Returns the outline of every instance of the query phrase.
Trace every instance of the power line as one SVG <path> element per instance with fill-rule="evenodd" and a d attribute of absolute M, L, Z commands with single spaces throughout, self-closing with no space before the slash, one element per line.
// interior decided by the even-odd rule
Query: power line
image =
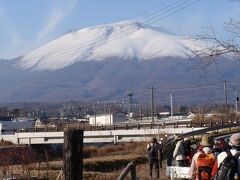
<path fill-rule="evenodd" d="M 215 88 L 220 86 L 220 84 L 218 85 L 214 85 L 202 86 L 192 87 L 184 88 L 180 88 L 166 89 L 162 89 L 156 90 L 162 92 L 167 92 L 182 91 L 195 90 L 207 88 Z"/>
<path fill-rule="evenodd" d="M 175 14 L 180 11 L 187 8 L 187 7 L 191 6 L 199 1 L 200 0 L 196 0 L 191 3 L 184 6 L 180 8 L 179 8 L 171 13 L 167 15 L 157 19 L 154 21 L 148 24 L 149 25 L 153 24 L 153 23 L 164 19 L 174 14 Z"/>

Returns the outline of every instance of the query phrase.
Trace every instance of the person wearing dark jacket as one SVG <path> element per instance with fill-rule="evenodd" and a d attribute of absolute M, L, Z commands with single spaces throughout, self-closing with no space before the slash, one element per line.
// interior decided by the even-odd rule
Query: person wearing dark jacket
<path fill-rule="evenodd" d="M 148 143 L 147 147 L 149 162 L 149 174 L 152 179 L 159 179 L 159 159 L 162 158 L 158 156 L 161 154 L 161 145 L 158 143 L 156 138 L 154 138 L 156 137 L 152 138 L 150 143 Z"/>

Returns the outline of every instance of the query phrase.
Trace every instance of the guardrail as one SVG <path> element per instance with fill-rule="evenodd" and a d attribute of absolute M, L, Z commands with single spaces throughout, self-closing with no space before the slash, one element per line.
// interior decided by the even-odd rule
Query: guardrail
<path fill-rule="evenodd" d="M 238 121 L 235 123 L 226 125 L 224 124 L 225 125 L 220 125 L 212 127 L 205 128 L 203 129 L 197 130 L 193 132 L 183 133 L 185 134 L 180 135 L 180 137 L 184 137 L 182 138 L 192 136 L 194 137 L 194 135 L 201 135 L 206 133 L 210 131 L 216 131 L 220 130 L 227 129 L 240 126 L 240 121 Z"/>
<path fill-rule="evenodd" d="M 194 139 L 194 136 L 206 134 L 208 132 L 217 131 L 225 129 L 230 129 L 235 127 L 239 127 L 240 125 L 240 121 L 236 120 L 238 121 L 235 121 L 235 123 L 229 124 L 224 124 L 211 127 L 204 128 L 197 130 L 185 133 L 180 134 L 179 137 L 185 138 L 188 137 L 193 137 Z M 174 140 L 174 138 L 169 139 L 167 142 L 164 143 L 167 144 L 172 143 Z M 232 133 L 231 131 L 230 133 Z"/>
<path fill-rule="evenodd" d="M 131 123 L 127 123 L 108 125 L 97 125 L 95 126 L 87 124 L 78 123 L 74 123 L 58 124 L 50 126 L 46 125 L 41 127 L 27 128 L 29 127 L 22 127 L 18 129 L 12 129 L 2 130 L 2 133 L 6 133 L 10 132 L 14 133 L 15 132 L 55 132 L 62 131 L 68 129 L 79 129 L 87 131 L 113 130 L 130 129 L 152 129 L 157 128 L 161 129 L 168 128 L 172 128 L 187 127 L 187 128 L 191 127 L 195 128 L 196 127 L 213 127 L 217 126 L 218 128 L 218 124 L 210 122 L 205 122 L 199 121 L 201 122 L 183 121 L 177 121 L 175 122 L 162 122 L 150 123 L 152 122 L 145 123 L 141 122 Z M 229 124 L 225 123 L 221 125 L 224 126 Z"/>

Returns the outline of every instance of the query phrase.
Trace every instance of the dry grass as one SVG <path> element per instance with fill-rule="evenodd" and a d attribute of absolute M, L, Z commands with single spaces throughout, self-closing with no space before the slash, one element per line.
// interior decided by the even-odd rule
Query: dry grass
<path fill-rule="evenodd" d="M 110 172 L 98 172 L 93 170 L 91 171 L 85 171 L 84 169 L 83 175 L 83 179 L 86 180 L 116 180 L 119 176 L 125 167 L 124 165 L 123 167 L 115 170 L 111 170 Z M 62 161 L 53 161 L 55 162 L 50 162 L 49 167 L 50 165 L 50 169 L 47 174 L 46 169 L 40 171 L 40 177 L 43 178 L 48 176 L 49 178 L 55 180 L 61 171 L 62 163 Z M 148 167 L 148 163 L 142 163 L 144 164 L 138 163 L 137 162 L 136 168 L 137 176 L 138 180 L 150 180 L 150 178 L 148 175 L 148 171 L 149 171 Z M 161 180 L 165 180 L 170 179 L 165 176 L 165 161 L 162 169 L 160 169 Z M 100 161 L 101 158 L 93 158 L 95 159 L 89 159 L 85 161 L 91 162 Z M 37 176 L 37 170 L 33 170 L 32 168 L 31 173 L 32 176 Z M 130 172 L 125 179 L 127 180 L 130 179 Z M 107 160 L 108 161 L 109 160 L 110 162 L 110 158 L 105 158 L 101 161 Z M 120 159 L 121 159 L 121 157 L 115 157 L 113 158 Z M 46 165 L 43 166 L 46 167 Z"/>
<path fill-rule="evenodd" d="M 14 144 L 12 142 L 0 140 L 0 147 L 2 147 L 13 146 Z"/>
<path fill-rule="evenodd" d="M 123 143 L 115 145 L 106 145 L 101 147 L 93 146 L 88 146 L 84 147 L 83 151 L 87 158 L 88 157 L 111 156 L 115 155 L 119 155 L 136 154 L 140 154 L 142 155 L 146 153 L 146 143 L 144 142 L 136 142 L 132 143 Z"/>

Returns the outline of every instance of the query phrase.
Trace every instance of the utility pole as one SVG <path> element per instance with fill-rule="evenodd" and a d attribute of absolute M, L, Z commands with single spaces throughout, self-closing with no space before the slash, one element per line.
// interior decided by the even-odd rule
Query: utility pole
<path fill-rule="evenodd" d="M 111 115 L 111 107 L 109 105 L 109 124 L 112 125 L 112 121 L 111 123 L 112 120 Z"/>
<path fill-rule="evenodd" d="M 94 101 L 94 124 L 96 127 L 96 101 Z"/>
<path fill-rule="evenodd" d="M 140 104 L 140 119 L 142 122 L 142 104 Z"/>
<path fill-rule="evenodd" d="M 224 88 L 225 102 L 225 109 L 227 112 L 227 82 L 228 81 L 224 80 Z"/>
<path fill-rule="evenodd" d="M 148 120 L 148 112 L 149 114 L 148 109 L 148 102 L 146 105 L 146 114 Z"/>
<path fill-rule="evenodd" d="M 153 125 L 154 123 L 154 87 L 149 88 L 151 89 L 151 108 L 152 120 Z"/>
<path fill-rule="evenodd" d="M 173 103 L 172 98 L 173 100 L 172 92 L 170 95 L 170 99 L 171 113 L 171 120 L 173 117 Z"/>
<path fill-rule="evenodd" d="M 130 104 L 129 111 L 129 116 L 132 111 L 132 96 L 135 94 L 132 93 L 132 89 L 129 89 L 129 91 L 127 95 L 129 98 L 129 106 Z"/>

